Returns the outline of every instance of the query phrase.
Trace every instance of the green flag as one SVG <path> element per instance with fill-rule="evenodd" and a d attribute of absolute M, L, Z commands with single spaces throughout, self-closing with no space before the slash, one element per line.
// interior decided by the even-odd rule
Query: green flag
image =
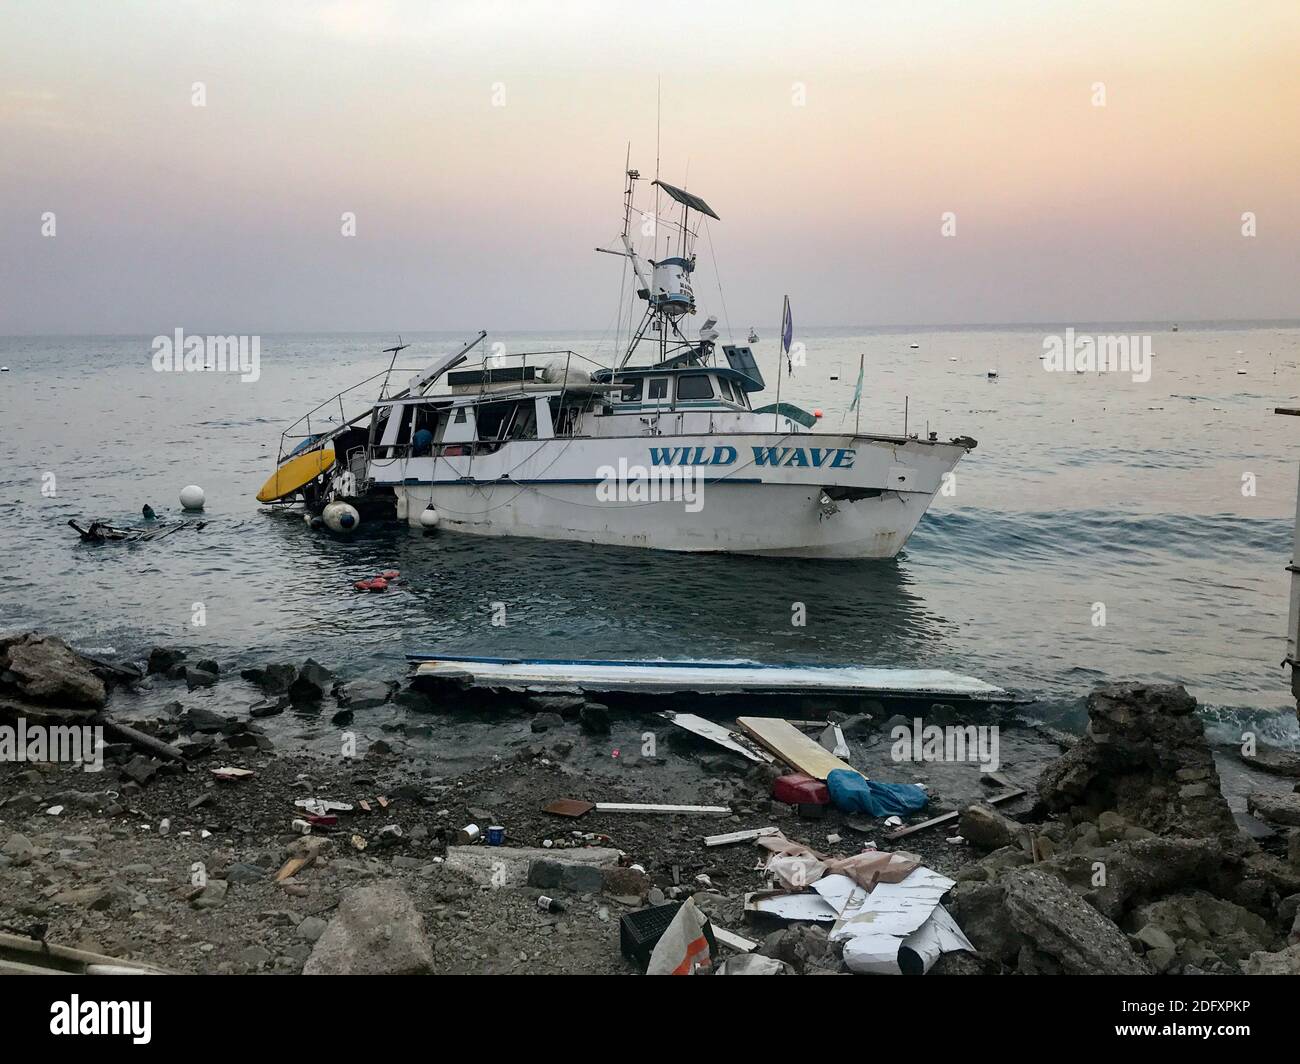
<path fill-rule="evenodd" d="M 864 366 L 860 365 L 859 375 L 855 387 L 853 398 L 847 410 L 853 411 L 857 409 L 861 394 L 863 384 Z"/>

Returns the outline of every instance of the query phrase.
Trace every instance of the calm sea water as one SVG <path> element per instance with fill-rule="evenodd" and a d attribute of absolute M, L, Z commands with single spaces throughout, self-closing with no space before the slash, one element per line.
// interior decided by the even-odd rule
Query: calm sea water
<path fill-rule="evenodd" d="M 393 336 L 281 335 L 261 337 L 261 379 L 247 384 L 231 373 L 154 373 L 148 337 L 0 338 L 0 519 L 0 630 L 38 626 L 60 632 L 82 646 L 128 652 L 159 642 L 197 646 L 230 665 L 311 654 L 345 672 L 396 674 L 407 650 L 548 656 L 720 657 L 953 668 L 1037 696 L 1046 715 L 1068 715 L 1094 683 L 1119 677 L 1184 682 L 1203 703 L 1231 717 L 1268 718 L 1280 734 L 1296 728 L 1282 661 L 1300 422 L 1271 412 L 1300 398 L 1300 328 L 1284 323 L 1189 325 L 1174 333 L 1167 324 L 1075 326 L 1081 332 L 1150 334 L 1156 355 L 1151 381 L 1136 384 L 1128 374 L 1048 374 L 1038 361 L 1048 327 L 806 331 L 807 363 L 782 382 L 782 399 L 824 411 L 826 427 L 852 427 L 849 406 L 861 354 L 866 357 L 862 430 L 901 431 L 906 397 L 908 430 L 974 436 L 980 446 L 960 464 L 955 497 L 938 499 L 900 558 L 883 562 L 821 562 L 682 555 L 524 540 L 484 539 L 372 526 L 345 540 L 308 532 L 301 521 L 262 510 L 252 496 L 274 466 L 280 432 L 305 410 L 386 366 Z M 207 529 L 140 546 L 84 546 L 65 524 L 70 517 L 133 522 L 145 502 L 171 516 L 181 487 L 193 481 L 207 490 Z M 512 350 L 540 347 L 612 355 L 608 337 L 510 334 L 494 337 Z M 420 368 L 463 338 L 409 334 L 400 365 Z M 386 595 L 358 595 L 351 583 L 386 568 L 400 568 L 406 583 Z M 758 347 L 774 399 L 775 328 Z M 807 605 L 807 626 L 790 624 L 795 601 Z M 495 602 L 506 603 L 506 627 L 490 624 Z M 192 624 L 200 602 L 207 624 Z"/>

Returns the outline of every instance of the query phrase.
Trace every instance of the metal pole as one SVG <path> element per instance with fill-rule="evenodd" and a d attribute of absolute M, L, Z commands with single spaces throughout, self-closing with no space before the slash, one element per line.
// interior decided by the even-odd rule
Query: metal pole
<path fill-rule="evenodd" d="M 859 434 L 860 420 L 860 414 L 862 403 L 861 387 L 863 382 L 864 372 L 864 364 L 865 354 L 860 352 L 860 362 L 858 384 L 858 390 L 856 398 L 855 411 L 855 435 Z"/>
<path fill-rule="evenodd" d="M 1296 518 L 1294 533 L 1292 559 L 1288 568 L 1290 575 L 1290 596 L 1287 635 L 1286 660 L 1291 668 L 1291 684 L 1293 696 L 1297 697 L 1297 714 L 1300 718 L 1300 648 L 1300 567 L 1300 496 L 1300 484 L 1298 482 Z"/>
<path fill-rule="evenodd" d="M 780 407 L 780 397 L 782 377 L 781 370 L 781 357 L 786 354 L 784 338 L 784 330 L 786 311 L 788 307 L 788 294 L 784 297 L 782 314 L 779 327 L 777 376 L 776 409 L 774 416 L 774 431 L 779 431 Z"/>

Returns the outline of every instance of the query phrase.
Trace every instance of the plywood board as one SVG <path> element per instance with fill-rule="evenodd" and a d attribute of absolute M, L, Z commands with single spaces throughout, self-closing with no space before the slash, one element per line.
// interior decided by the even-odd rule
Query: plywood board
<path fill-rule="evenodd" d="M 553 800 L 542 806 L 542 811 L 553 814 L 569 817 L 580 817 L 595 808 L 595 804 L 588 801 L 562 798 Z"/>
<path fill-rule="evenodd" d="M 736 723 L 762 746 L 788 765 L 818 780 L 825 780 L 828 774 L 835 769 L 843 769 L 853 772 L 859 771 L 826 750 L 817 742 L 801 732 L 787 721 L 777 718 L 755 717 L 740 717 Z"/>
<path fill-rule="evenodd" d="M 772 763 L 773 757 L 743 736 L 738 736 L 724 726 L 694 714 L 666 711 L 659 714 L 671 722 L 689 732 L 739 754 L 756 763 Z"/>

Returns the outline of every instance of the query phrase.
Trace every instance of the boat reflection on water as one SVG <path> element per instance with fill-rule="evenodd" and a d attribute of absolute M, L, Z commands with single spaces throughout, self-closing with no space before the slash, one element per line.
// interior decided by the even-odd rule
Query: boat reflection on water
<path fill-rule="evenodd" d="M 736 658 L 769 662 L 888 664 L 899 667 L 935 667 L 954 625 L 935 613 L 919 592 L 906 559 L 827 562 L 708 554 L 679 555 L 626 548 L 436 532 L 437 550 L 431 550 L 425 534 L 397 525 L 371 524 L 348 537 L 302 536 L 298 520 L 285 520 L 282 536 L 297 570 L 340 589 L 337 595 L 321 595 L 313 640 L 337 638 L 351 657 L 368 642 L 377 656 L 391 662 L 412 651 L 487 656 L 623 658 Z M 350 590 L 352 581 L 377 567 L 399 569 L 402 578 L 383 596 L 358 595 Z"/>

